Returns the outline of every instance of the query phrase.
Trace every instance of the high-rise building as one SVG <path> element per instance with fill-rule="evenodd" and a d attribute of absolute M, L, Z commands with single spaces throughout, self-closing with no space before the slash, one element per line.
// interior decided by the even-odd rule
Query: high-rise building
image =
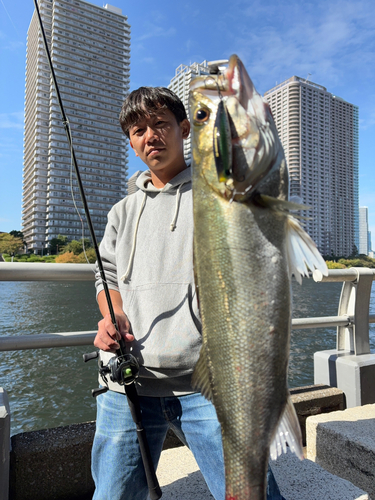
<path fill-rule="evenodd" d="M 359 246 L 358 250 L 359 254 L 368 255 L 371 250 L 371 243 L 369 240 L 368 216 L 368 207 L 359 207 Z"/>
<path fill-rule="evenodd" d="M 306 230 L 314 240 L 323 255 L 349 256 L 359 244 L 358 210 L 359 206 L 358 179 L 358 107 L 327 91 L 325 87 L 295 76 L 287 80 L 266 92 L 264 96 L 270 105 L 285 152 L 290 174 L 290 194 L 301 199 L 303 203 L 313 208 L 304 214 L 311 218 L 305 222 Z"/>
<path fill-rule="evenodd" d="M 130 27 L 121 9 L 108 5 L 102 8 L 81 0 L 39 0 L 39 7 L 65 111 L 71 128 L 75 153 L 98 242 L 102 238 L 109 209 L 125 195 L 127 170 L 127 144 L 118 122 L 118 117 L 124 97 L 129 89 Z M 71 167 L 71 155 L 43 44 L 37 16 L 34 11 L 28 31 L 26 70 L 23 193 L 23 234 L 29 250 L 39 252 L 48 247 L 48 241 L 60 234 L 78 240 L 82 233 L 80 219 L 74 206 L 71 189 L 78 207 L 82 207 L 74 172 Z"/>
<path fill-rule="evenodd" d="M 168 88 L 178 95 L 185 107 L 187 114 L 188 112 L 189 86 L 192 79 L 197 76 L 202 75 L 209 75 L 209 70 L 208 63 L 206 60 L 201 63 L 194 63 L 188 66 L 182 64 L 176 69 L 175 76 L 171 80 Z M 186 162 L 190 162 L 191 158 L 191 136 L 189 135 L 188 139 L 184 141 L 184 154 Z"/>

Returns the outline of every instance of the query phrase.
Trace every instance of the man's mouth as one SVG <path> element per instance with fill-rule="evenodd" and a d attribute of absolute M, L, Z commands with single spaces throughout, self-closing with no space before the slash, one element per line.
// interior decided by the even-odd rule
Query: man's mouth
<path fill-rule="evenodd" d="M 161 148 L 152 148 L 147 152 L 147 156 L 152 156 L 157 154 L 161 152 L 164 148 L 160 147 Z"/>

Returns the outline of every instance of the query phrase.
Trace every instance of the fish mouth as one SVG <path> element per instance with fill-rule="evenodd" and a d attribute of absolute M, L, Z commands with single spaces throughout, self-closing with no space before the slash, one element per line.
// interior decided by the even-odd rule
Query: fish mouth
<path fill-rule="evenodd" d="M 237 55 L 231 55 L 226 68 L 222 67 L 212 74 L 197 77 L 191 84 L 190 91 L 196 94 L 199 104 L 199 94 L 211 101 L 216 110 L 213 120 L 213 145 L 214 159 L 218 180 L 223 190 L 231 192 L 234 199 L 241 199 L 249 198 L 261 182 L 282 159 L 284 155 L 274 122 L 268 105 L 257 91 L 244 65 Z"/>

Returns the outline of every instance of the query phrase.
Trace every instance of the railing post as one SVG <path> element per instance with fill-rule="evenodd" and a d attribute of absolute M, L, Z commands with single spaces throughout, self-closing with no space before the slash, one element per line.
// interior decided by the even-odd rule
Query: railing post
<path fill-rule="evenodd" d="M 349 351 L 357 355 L 370 354 L 369 333 L 369 309 L 372 283 L 373 281 L 373 270 L 366 268 L 353 268 L 357 273 L 357 279 L 354 281 L 347 281 L 343 283 L 338 311 L 338 316 L 348 316 L 351 321 L 347 326 L 337 326 L 337 351 Z"/>
<path fill-rule="evenodd" d="M 314 384 L 324 384 L 339 388 L 345 393 L 347 408 L 375 403 L 375 354 L 370 353 L 369 332 L 369 308 L 372 284 L 374 277 L 374 270 L 366 268 L 352 268 L 345 271 L 344 276 L 338 311 L 338 316 L 348 318 L 347 325 L 337 326 L 337 342 L 336 349 L 316 352 L 314 356 Z M 332 273 L 324 279 L 320 276 L 314 274 L 315 281 L 338 281 L 338 276 Z"/>

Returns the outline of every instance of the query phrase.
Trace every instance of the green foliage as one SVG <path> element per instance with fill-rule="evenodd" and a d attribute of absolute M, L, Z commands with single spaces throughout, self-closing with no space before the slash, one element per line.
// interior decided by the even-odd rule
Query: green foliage
<path fill-rule="evenodd" d="M 24 240 L 24 236 L 22 231 L 13 230 L 9 232 L 9 234 L 17 238 L 22 238 L 20 239 Z"/>
<path fill-rule="evenodd" d="M 66 236 L 58 235 L 57 238 L 52 238 L 49 243 L 49 250 L 51 254 L 56 254 L 60 252 L 68 242 L 68 237 Z"/>
<path fill-rule="evenodd" d="M 16 254 L 13 259 L 13 262 L 42 262 L 53 263 L 55 262 L 56 256 L 52 255 L 46 255 L 42 256 L 33 254 Z M 11 262 L 12 260 L 11 256 L 7 254 L 3 254 L 4 260 L 7 262 Z"/>
<path fill-rule="evenodd" d="M 86 252 L 90 247 L 91 249 L 91 243 L 89 239 L 85 238 L 83 241 L 84 241 L 84 246 L 82 240 L 78 241 L 77 240 L 73 240 L 65 245 L 63 249 L 64 252 L 71 252 L 75 255 L 77 255 L 77 256 L 83 252 L 83 248 L 85 248 Z"/>
<path fill-rule="evenodd" d="M 96 261 L 96 254 L 94 248 L 90 247 L 92 248 L 88 248 L 86 251 L 87 260 L 86 261 L 86 258 L 84 252 L 80 253 L 78 256 L 79 259 L 78 262 L 83 263 L 87 263 L 87 261 L 88 260 L 89 263 L 95 263 Z"/>
<path fill-rule="evenodd" d="M 23 240 L 8 233 L 1 233 L 0 236 L 0 253 L 12 254 L 13 253 L 17 252 L 17 250 L 22 249 L 23 245 Z"/>
<path fill-rule="evenodd" d="M 347 267 L 343 264 L 338 262 L 330 261 L 326 261 L 327 267 L 329 269 L 343 269 Z"/>
<path fill-rule="evenodd" d="M 342 258 L 338 260 L 338 264 L 342 265 L 346 268 L 357 267 L 362 267 L 375 268 L 375 259 L 371 258 L 367 256 L 360 256 L 360 258 L 350 259 L 348 259 Z"/>

